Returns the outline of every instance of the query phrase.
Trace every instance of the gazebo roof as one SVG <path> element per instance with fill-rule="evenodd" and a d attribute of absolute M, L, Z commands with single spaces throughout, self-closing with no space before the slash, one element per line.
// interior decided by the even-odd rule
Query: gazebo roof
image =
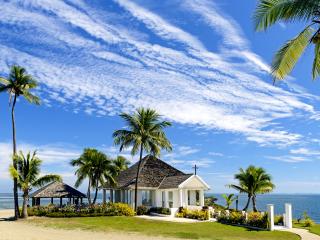
<path fill-rule="evenodd" d="M 30 197 L 35 198 L 66 198 L 70 197 L 79 198 L 86 198 L 86 195 L 82 193 L 68 185 L 62 182 L 55 181 L 43 187 L 32 193 Z"/>

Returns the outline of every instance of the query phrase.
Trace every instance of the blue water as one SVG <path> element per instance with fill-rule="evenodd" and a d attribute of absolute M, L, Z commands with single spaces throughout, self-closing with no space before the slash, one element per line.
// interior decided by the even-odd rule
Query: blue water
<path fill-rule="evenodd" d="M 261 195 L 257 197 L 257 206 L 259 211 L 266 211 L 266 204 L 274 204 L 275 208 L 275 214 L 284 214 L 284 203 L 291 203 L 293 208 L 293 218 L 300 218 L 305 211 L 312 219 L 318 223 L 320 223 L 320 195 L 310 194 L 268 194 L 266 195 Z M 0 209 L 13 209 L 13 199 L 12 194 L 8 193 L 0 193 Z M 239 209 L 242 209 L 246 203 L 247 199 L 246 195 L 239 195 Z M 222 194 L 207 194 L 207 196 L 212 195 L 218 199 L 217 203 L 225 206 L 225 202 L 221 195 Z M 42 199 L 41 204 L 45 205 L 50 203 L 50 199 Z M 100 203 L 102 202 L 102 194 L 98 194 L 97 202 Z M 59 199 L 55 199 L 53 203 L 59 204 Z M 19 198 L 20 205 L 23 199 Z M 235 202 L 231 207 L 235 208 Z"/>
<path fill-rule="evenodd" d="M 267 194 L 265 195 L 259 195 L 257 198 L 257 207 L 259 211 L 266 211 L 267 207 L 267 204 L 274 204 L 275 210 L 275 214 L 282 214 L 285 212 L 284 207 L 284 203 L 291 203 L 293 210 L 293 218 L 301 218 L 303 212 L 307 212 L 307 213 L 315 222 L 320 223 L 320 195 L 312 194 Z M 243 208 L 247 202 L 247 195 L 239 195 L 239 209 Z M 225 201 L 220 194 L 213 194 L 214 197 L 218 198 L 217 204 L 225 205 Z M 235 208 L 235 201 L 232 207 Z M 249 206 L 252 207 L 252 205 Z"/>

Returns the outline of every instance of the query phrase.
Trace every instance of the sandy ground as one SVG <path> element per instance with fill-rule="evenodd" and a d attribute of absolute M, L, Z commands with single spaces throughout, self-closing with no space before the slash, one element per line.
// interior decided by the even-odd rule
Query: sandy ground
<path fill-rule="evenodd" d="M 157 240 L 163 240 L 168 239 L 175 240 L 177 239 L 171 238 L 157 237 L 153 237 L 137 234 L 114 232 L 107 233 L 86 231 L 80 230 L 67 230 L 48 228 L 40 227 L 31 225 L 26 223 L 22 220 L 16 221 L 5 221 L 1 219 L 10 217 L 13 213 L 13 210 L 0 210 L 0 236 L 0 240 L 16 240 L 20 239 L 27 240 L 85 240 L 103 240 L 107 239 L 116 240 L 146 240 L 150 239 Z"/>

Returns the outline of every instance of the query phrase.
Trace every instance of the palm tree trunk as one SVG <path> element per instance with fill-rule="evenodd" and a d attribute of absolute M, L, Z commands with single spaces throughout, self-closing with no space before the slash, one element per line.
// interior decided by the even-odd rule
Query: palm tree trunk
<path fill-rule="evenodd" d="M 88 202 L 91 206 L 91 180 L 89 176 L 89 180 L 87 194 Z"/>
<path fill-rule="evenodd" d="M 135 186 L 135 196 L 134 209 L 136 213 L 137 211 L 137 202 L 138 198 L 137 200 L 138 190 L 138 182 L 140 170 L 142 158 L 143 150 L 143 146 L 141 143 L 140 148 L 140 156 L 138 166 L 136 177 Z"/>
<path fill-rule="evenodd" d="M 27 207 L 28 201 L 29 195 L 28 197 L 28 193 L 26 190 L 23 195 L 23 200 L 22 213 L 21 218 L 27 218 L 28 216 Z"/>
<path fill-rule="evenodd" d="M 256 196 L 252 196 L 252 197 L 253 211 L 256 212 L 258 211 L 256 207 Z"/>
<path fill-rule="evenodd" d="M 97 203 L 96 202 L 98 190 L 98 180 L 97 180 L 95 192 L 94 201 L 93 199 L 93 204 Z"/>
<path fill-rule="evenodd" d="M 13 166 L 16 170 L 17 168 L 17 164 L 14 158 L 17 152 L 16 143 L 16 135 L 15 122 L 15 118 L 14 113 L 17 97 L 16 93 L 14 96 L 14 100 L 12 106 L 11 112 L 12 124 L 12 131 L 13 149 Z M 16 220 L 20 216 L 18 198 L 18 193 L 17 178 L 14 178 L 13 195 L 14 193 L 14 217 Z"/>
<path fill-rule="evenodd" d="M 244 209 L 243 210 L 243 211 L 247 211 L 248 208 L 250 203 L 251 197 L 251 195 L 248 195 L 248 200 L 246 205 Z"/>

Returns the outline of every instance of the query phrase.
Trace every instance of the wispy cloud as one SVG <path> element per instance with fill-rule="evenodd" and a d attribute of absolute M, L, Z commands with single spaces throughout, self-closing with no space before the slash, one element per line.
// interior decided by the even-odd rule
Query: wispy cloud
<path fill-rule="evenodd" d="M 116 1 L 124 11 L 115 14 L 129 13 L 147 28 L 163 42 L 150 40 L 149 36 L 137 39 L 137 35 L 149 34 L 135 27 L 132 19 L 121 18 L 121 22 L 108 21 L 96 12 L 101 11 L 81 1 L 81 7 L 77 8 L 67 2 L 42 0 L 40 1 L 2 2 L 2 8 L 0 46 L 0 72 L 7 72 L 6 64 L 18 63 L 26 67 L 42 84 L 40 95 L 50 107 L 53 101 L 59 102 L 62 106 L 75 112 L 82 111 L 96 116 L 114 115 L 122 111 L 131 111 L 138 106 L 148 106 L 156 109 L 166 118 L 177 123 L 193 125 L 209 130 L 229 132 L 245 136 L 248 140 L 264 145 L 272 144 L 287 145 L 297 143 L 303 136 L 288 129 L 273 128 L 274 123 L 283 118 L 294 118 L 299 112 L 312 117 L 315 113 L 313 107 L 305 102 L 305 97 L 271 85 L 261 79 L 261 71 L 267 71 L 268 67 L 261 58 L 250 50 L 248 42 L 238 25 L 207 0 L 187 1 L 185 6 L 194 6 L 183 11 L 192 11 L 203 18 L 204 27 L 213 30 L 222 37 L 221 45 L 225 47 L 229 46 L 229 54 L 221 48 L 219 52 L 208 51 L 199 38 L 178 26 L 172 24 L 170 20 L 135 3 L 123 0 Z M 248 68 L 248 62 L 256 67 Z M 11 29 L 19 29 L 19 34 Z M 242 59 L 233 60 L 240 55 Z"/>
<path fill-rule="evenodd" d="M 284 162 L 291 163 L 295 163 L 308 162 L 313 161 L 309 158 L 304 156 L 286 155 L 281 155 L 283 156 L 267 156 L 266 158 L 273 160 Z"/>

